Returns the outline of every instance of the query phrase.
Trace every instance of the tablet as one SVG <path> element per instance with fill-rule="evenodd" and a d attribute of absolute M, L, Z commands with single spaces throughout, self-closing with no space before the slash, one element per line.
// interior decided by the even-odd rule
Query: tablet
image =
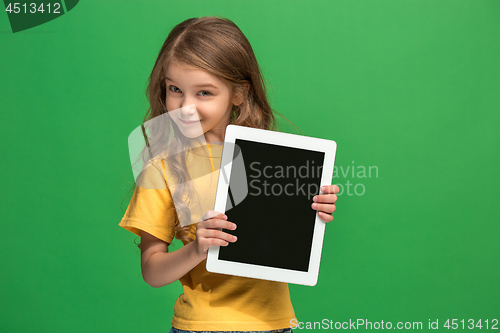
<path fill-rule="evenodd" d="M 319 186 L 331 184 L 336 150 L 336 142 L 328 140 L 233 125 L 228 125 L 226 129 L 214 210 L 226 214 L 229 220 L 237 225 L 237 230 L 223 230 L 238 237 L 237 241 L 225 247 L 213 246 L 209 248 L 206 269 L 211 272 L 311 286 L 317 283 L 325 227 L 325 223 L 311 207 L 313 195 L 321 194 Z"/>

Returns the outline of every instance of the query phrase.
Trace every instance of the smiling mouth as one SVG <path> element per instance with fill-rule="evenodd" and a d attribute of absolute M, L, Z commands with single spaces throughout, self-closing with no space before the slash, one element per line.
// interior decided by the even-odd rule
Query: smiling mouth
<path fill-rule="evenodd" d="M 201 120 L 193 120 L 189 121 L 185 120 L 179 118 L 179 119 L 182 123 L 187 125 L 192 124 L 198 123 Z"/>

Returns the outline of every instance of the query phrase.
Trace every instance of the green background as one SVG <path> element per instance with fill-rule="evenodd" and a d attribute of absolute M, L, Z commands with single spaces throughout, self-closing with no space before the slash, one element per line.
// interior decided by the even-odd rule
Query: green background
<path fill-rule="evenodd" d="M 356 196 L 353 185 L 339 197 L 334 220 L 327 225 L 318 285 L 312 287 L 289 285 L 298 321 L 365 319 L 374 322 L 421 321 L 426 329 L 429 319 L 443 325 L 446 319 L 500 319 L 499 163 L 500 133 L 500 1 L 492 0 L 265 1 L 82 1 L 71 12 L 40 26 L 13 35 L 6 13 L 0 13 L 2 179 L 1 208 L 2 239 L 0 332 L 168 332 L 175 302 L 182 289 L 179 282 L 157 289 L 148 286 L 141 277 L 138 237 L 117 226 L 128 204 L 133 178 L 128 155 L 127 137 L 140 124 L 147 108 L 145 85 L 160 47 L 172 27 L 189 17 L 218 15 L 232 19 L 248 37 L 267 81 L 271 105 L 298 126 L 304 135 L 334 140 L 338 143 L 336 167 L 355 167 L 356 175 L 340 173 L 333 183 L 358 185 Z M 363 167 L 375 166 L 379 172 L 363 179 L 356 174 Z"/>

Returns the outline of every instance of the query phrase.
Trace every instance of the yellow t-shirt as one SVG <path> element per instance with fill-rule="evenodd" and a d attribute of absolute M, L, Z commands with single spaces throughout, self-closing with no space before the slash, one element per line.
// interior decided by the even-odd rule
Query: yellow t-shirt
<path fill-rule="evenodd" d="M 184 330 L 227 331 L 257 331 L 289 328 L 291 320 L 296 319 L 290 299 L 288 284 L 285 283 L 207 272 L 205 259 L 195 267 L 179 280 L 183 286 L 184 292 L 177 300 L 174 307 L 173 327 Z M 167 184 L 169 166 L 163 159 L 151 160 L 151 167 L 146 168 L 146 178 L 136 187 L 126 212 L 119 225 L 124 228 L 140 236 L 140 229 L 170 244 L 174 238 L 176 214 L 175 206 L 171 196 L 174 187 Z M 197 189 L 201 196 L 201 204 L 191 209 L 192 221 L 199 221 L 206 210 L 213 210 L 222 150 L 222 145 L 211 144 L 195 153 L 189 152 L 187 159 L 189 172 Z M 157 175 L 162 175 L 161 182 L 166 181 L 161 189 Z M 196 229 L 196 224 L 192 224 L 193 234 Z M 202 152 L 208 151 L 208 155 Z"/>

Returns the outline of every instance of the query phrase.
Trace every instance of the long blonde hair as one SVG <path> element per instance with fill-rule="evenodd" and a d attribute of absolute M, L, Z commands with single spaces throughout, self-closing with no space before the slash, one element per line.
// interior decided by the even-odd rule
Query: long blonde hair
<path fill-rule="evenodd" d="M 240 29 L 230 19 L 214 16 L 207 16 L 198 18 L 190 18 L 178 24 L 172 29 L 161 48 L 149 78 L 146 93 L 150 106 L 144 118 L 144 123 L 167 112 L 166 105 L 166 85 L 164 75 L 169 64 L 174 61 L 199 68 L 219 77 L 229 85 L 232 91 L 241 95 L 243 103 L 234 105 L 230 117 L 230 124 L 270 130 L 276 130 L 276 119 L 274 113 L 286 119 L 271 108 L 267 98 L 265 84 L 258 64 L 250 43 Z M 194 194 L 193 189 L 186 185 L 191 178 L 187 171 L 185 154 L 177 154 L 169 158 L 169 164 L 171 171 L 179 185 L 172 195 L 175 202 L 181 203 L 176 206 L 178 216 L 183 215 L 190 221 L 190 214 L 187 202 L 181 201 L 187 192 L 188 199 Z M 165 127 L 148 137 L 143 127 L 143 134 L 148 147 L 154 146 L 148 141 L 155 140 L 169 143 L 166 150 L 189 144 L 179 133 L 164 133 Z M 194 225 L 182 227 L 177 218 L 176 225 L 176 237 L 185 243 L 194 240 Z M 166 126 L 174 131 L 178 131 L 177 126 Z"/>

